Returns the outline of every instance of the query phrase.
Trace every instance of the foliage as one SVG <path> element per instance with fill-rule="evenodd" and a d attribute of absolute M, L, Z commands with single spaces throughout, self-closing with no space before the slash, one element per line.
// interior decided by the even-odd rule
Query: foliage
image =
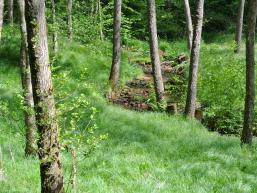
<path fill-rule="evenodd" d="M 95 116 L 97 112 L 96 108 L 91 105 L 83 91 L 91 88 L 85 81 L 85 69 L 80 76 L 75 79 L 78 83 L 76 87 L 67 87 L 70 83 L 70 73 L 67 71 L 59 71 L 58 75 L 54 75 L 54 80 L 57 88 L 56 93 L 58 115 L 61 131 L 61 138 L 62 148 L 73 149 L 77 154 L 81 154 L 84 156 L 88 156 L 99 144 L 103 140 L 107 138 L 107 134 L 95 134 L 97 127 L 96 123 Z M 55 68 L 58 69 L 58 66 Z"/>
<path fill-rule="evenodd" d="M 100 25 L 102 26 L 105 38 L 112 39 L 113 13 L 113 1 L 107 0 L 101 0 L 101 8 L 99 10 L 98 1 L 85 0 L 74 1 L 73 12 L 73 21 L 74 39 L 84 43 L 88 43 L 96 39 L 100 39 Z M 184 13 L 183 1 L 177 0 L 172 1 L 170 0 L 156 0 L 157 17 L 158 33 L 161 38 L 174 39 L 180 37 L 184 37 L 186 33 L 186 21 Z M 147 2 L 140 0 L 124 0 L 122 3 L 122 38 L 125 45 L 133 38 L 138 38 L 142 40 L 148 39 L 148 35 Z M 217 0 L 206 2 L 205 5 L 204 31 L 209 32 L 231 30 L 229 29 L 234 29 L 236 20 L 238 1 L 234 0 Z M 51 5 L 50 1 L 47 1 L 49 26 L 50 32 L 55 28 L 63 37 L 67 37 L 67 28 L 66 24 L 67 20 L 66 7 L 66 1 L 56 1 L 56 6 L 57 26 L 52 26 L 51 23 L 51 10 L 50 12 Z M 190 1 L 192 16 L 194 21 L 195 7 L 195 1 Z"/>
<path fill-rule="evenodd" d="M 86 81 L 93 90 L 88 91 L 88 86 L 78 90 L 75 96 L 80 97 L 83 93 L 89 103 L 97 109 L 98 113 L 95 114 L 95 122 L 99 128 L 95 133 L 108 133 L 108 140 L 102 142 L 96 150 L 90 155 L 78 162 L 78 192 L 150 192 L 154 191 L 167 192 L 215 192 L 219 193 L 228 192 L 240 193 L 245 192 L 254 192 L 257 186 L 255 178 L 257 164 L 256 149 L 257 145 L 255 140 L 252 149 L 242 149 L 237 137 L 220 136 L 214 133 L 210 133 L 197 122 L 179 117 L 166 115 L 162 113 L 140 113 L 126 110 L 107 104 L 103 96 L 103 89 L 99 89 L 99 84 L 108 77 L 110 63 L 102 61 L 109 61 L 109 56 L 105 54 L 112 51 L 107 42 L 104 47 L 90 45 L 82 46 L 68 47 L 59 54 L 54 65 L 55 85 L 55 91 L 59 89 L 60 82 L 65 81 L 65 90 L 73 94 L 71 91 L 81 87 L 78 80 L 79 75 L 84 71 Z M 30 158 L 24 159 L 24 137 L 20 132 L 20 127 L 23 123 L 22 111 L 14 103 L 7 110 L 20 112 L 15 126 L 11 127 L 1 120 L 0 125 L 0 145 L 3 151 L 4 170 L 6 177 L 6 181 L 0 181 L 1 192 L 40 192 L 40 184 L 38 160 Z M 0 67 L 1 83 L 9 81 L 8 90 L 13 91 L 9 96 L 12 102 L 16 96 L 16 91 L 20 91 L 19 85 L 19 67 L 10 67 L 10 63 L 5 62 Z M 69 173 L 71 158 L 66 152 L 62 152 L 62 163 L 65 173 Z M 129 76 L 135 75 L 137 70 L 129 67 L 124 58 L 123 72 L 130 72 Z M 84 108 L 78 112 L 92 114 L 91 108 Z M 11 161 L 10 148 L 13 153 L 15 162 Z M 179 42 L 178 52 L 184 49 Z M 60 98 L 56 95 L 58 104 Z M 73 103 L 66 100 L 66 104 Z M 68 74 L 63 78 L 64 72 Z M 98 55 L 94 56 L 97 51 Z"/>
<path fill-rule="evenodd" d="M 245 62 L 244 57 L 235 55 L 232 51 L 233 49 L 233 39 L 229 36 L 220 36 L 220 38 L 215 40 L 215 42 L 209 44 L 205 44 L 202 49 L 201 60 L 201 65 L 199 81 L 199 98 L 205 108 L 204 109 L 205 114 L 204 119 L 205 124 L 212 130 L 220 131 L 221 133 L 236 134 L 240 134 L 241 132 L 243 121 L 244 100 L 245 86 Z M 227 39 L 226 43 L 224 43 L 224 39 Z"/>

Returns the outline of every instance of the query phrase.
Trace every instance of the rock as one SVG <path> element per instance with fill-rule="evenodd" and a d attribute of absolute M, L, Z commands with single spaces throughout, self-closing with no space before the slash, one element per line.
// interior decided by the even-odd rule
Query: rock
<path fill-rule="evenodd" d="M 170 103 L 172 104 L 168 104 L 166 109 L 167 113 L 173 114 L 177 114 L 178 113 L 177 104 L 175 103 Z"/>
<path fill-rule="evenodd" d="M 195 112 L 195 118 L 198 120 L 202 120 L 203 116 L 203 111 L 200 107 L 199 109 L 196 109 Z"/>
<path fill-rule="evenodd" d="M 180 64 L 188 60 L 188 57 L 184 54 L 179 55 L 176 59 L 176 62 Z"/>
<path fill-rule="evenodd" d="M 141 105 L 141 109 L 144 110 L 149 110 L 149 105 L 145 103 L 142 103 Z"/>

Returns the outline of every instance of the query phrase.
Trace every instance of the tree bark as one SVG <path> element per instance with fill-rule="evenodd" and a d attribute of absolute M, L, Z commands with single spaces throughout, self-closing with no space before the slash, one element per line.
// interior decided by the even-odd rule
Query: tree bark
<path fill-rule="evenodd" d="M 13 25 L 13 0 L 8 0 L 8 19 L 10 24 Z"/>
<path fill-rule="evenodd" d="M 152 65 L 153 73 L 154 83 L 156 98 L 158 103 L 163 103 L 164 101 L 164 86 L 162 76 L 160 60 L 159 54 L 158 43 L 157 31 L 156 14 L 155 0 L 147 0 L 148 6 L 148 18 L 149 30 L 149 34 L 150 52 Z"/>
<path fill-rule="evenodd" d="M 68 23 L 67 21 L 68 27 L 68 38 L 71 43 L 73 36 L 72 18 L 72 0 L 68 0 L 67 10 L 68 16 L 68 21 L 67 19 Z"/>
<path fill-rule="evenodd" d="M 187 0 L 183 0 L 184 4 L 184 9 L 186 18 L 187 34 L 187 45 L 190 52 L 192 47 L 193 33 L 193 28 L 191 14 L 189 1 Z"/>
<path fill-rule="evenodd" d="M 60 148 L 58 140 L 58 127 L 55 106 L 52 81 L 49 60 L 46 28 L 45 9 L 45 1 L 31 0 L 26 0 L 25 9 L 27 27 L 28 49 L 31 72 L 33 95 L 35 105 L 34 107 L 36 114 L 36 122 L 39 134 L 38 143 L 38 152 L 40 163 L 41 185 L 41 193 L 64 193 L 63 181 L 63 177 L 60 160 Z"/>
<path fill-rule="evenodd" d="M 94 4 L 94 0 L 89 1 L 91 2 L 91 14 L 90 14 L 92 18 L 94 16 L 94 12 L 95 8 Z"/>
<path fill-rule="evenodd" d="M 189 78 L 187 96 L 185 111 L 185 114 L 188 116 L 194 117 L 195 115 L 197 88 L 198 68 L 199 64 L 200 48 L 202 29 L 203 20 L 204 6 L 204 0 L 197 0 L 196 16 L 194 33 L 193 36 L 193 42 L 190 59 Z"/>
<path fill-rule="evenodd" d="M 103 29 L 102 18 L 102 9 L 101 0 L 98 0 L 98 4 L 99 16 L 99 24 L 100 38 L 102 42 L 104 39 Z"/>
<path fill-rule="evenodd" d="M 36 153 L 36 136 L 35 138 L 36 130 L 36 123 L 34 109 L 34 105 L 32 89 L 31 77 L 27 48 L 28 44 L 27 43 L 27 33 L 25 17 L 25 4 L 24 0 L 18 0 L 19 10 L 20 14 L 21 36 L 20 59 L 21 79 L 23 91 L 24 100 L 25 112 L 25 118 L 26 134 L 26 138 L 25 155 L 35 155 Z"/>
<path fill-rule="evenodd" d="M 3 24 L 4 10 L 4 0 L 0 0 L 0 40 L 1 42 L 2 32 Z"/>
<path fill-rule="evenodd" d="M 117 89 L 120 73 L 120 61 L 121 43 L 121 10 L 122 0 L 115 0 L 114 3 L 114 11 L 113 30 L 113 54 L 111 71 L 109 79 L 111 83 L 112 89 L 112 90 L 116 90 Z"/>
<path fill-rule="evenodd" d="M 71 176 L 71 181 L 73 193 L 77 193 L 77 185 L 76 181 L 77 173 L 77 156 L 76 152 L 74 148 L 71 148 L 70 151 L 71 151 L 72 161 Z"/>
<path fill-rule="evenodd" d="M 246 43 L 246 90 L 245 103 L 244 122 L 242 134 L 241 138 L 241 142 L 244 143 L 250 144 L 252 142 L 253 132 L 252 134 L 254 119 L 254 114 L 255 92 L 255 40 L 255 30 L 256 26 L 257 6 L 257 0 L 250 0 L 248 6 L 248 17 L 247 22 Z"/>
<path fill-rule="evenodd" d="M 236 47 L 234 51 L 234 52 L 238 54 L 240 51 L 240 47 L 242 34 L 243 28 L 244 12 L 245 0 L 240 0 L 239 5 L 238 11 L 238 15 L 236 29 L 236 35 L 235 37 Z"/>
<path fill-rule="evenodd" d="M 52 16 L 53 32 L 52 41 L 53 39 L 53 50 L 55 55 L 58 51 L 58 33 L 56 27 L 57 27 L 56 24 L 57 26 L 56 19 L 56 9 L 55 0 L 51 0 Z"/>

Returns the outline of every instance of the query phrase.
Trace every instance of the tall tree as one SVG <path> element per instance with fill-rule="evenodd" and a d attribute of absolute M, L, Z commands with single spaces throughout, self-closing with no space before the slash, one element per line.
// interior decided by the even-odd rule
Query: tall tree
<path fill-rule="evenodd" d="M 36 130 L 36 123 L 34 109 L 34 105 L 32 89 L 31 77 L 27 48 L 28 44 L 27 43 L 27 33 L 25 17 L 25 4 L 24 0 L 18 0 L 19 10 L 20 14 L 21 36 L 20 59 L 21 79 L 23 91 L 24 98 L 25 114 L 26 137 L 25 155 L 35 155 L 36 153 L 36 136 L 35 138 Z"/>
<path fill-rule="evenodd" d="M 4 10 L 4 0 L 0 0 L 0 40 L 1 42 L 2 32 L 3 24 Z"/>
<path fill-rule="evenodd" d="M 55 6 L 56 8 L 55 0 L 51 0 L 51 4 L 52 16 L 53 32 L 53 37 L 52 35 L 53 41 L 53 48 L 55 55 L 58 51 L 58 33 L 56 27 L 57 27 L 56 24 L 57 26 L 56 19 L 56 10 Z"/>
<path fill-rule="evenodd" d="M 190 5 L 188 0 L 183 0 L 184 4 L 184 10 L 186 18 L 187 35 L 187 41 L 188 49 L 191 51 L 193 36 L 193 28 L 191 14 Z"/>
<path fill-rule="evenodd" d="M 99 25 L 100 37 L 103 42 L 104 39 L 103 29 L 102 16 L 102 9 L 101 0 L 98 0 L 98 5 L 99 19 Z"/>
<path fill-rule="evenodd" d="M 67 9 L 67 13 L 68 17 L 67 21 L 68 27 L 68 38 L 71 42 L 72 41 L 73 35 L 72 19 L 72 2 L 73 4 L 72 0 L 68 0 Z"/>
<path fill-rule="evenodd" d="M 162 76 L 160 60 L 159 54 L 158 43 L 157 31 L 156 16 L 156 11 L 155 0 L 147 0 L 148 10 L 148 15 L 149 35 L 150 51 L 152 66 L 153 72 L 154 84 L 157 102 L 159 103 L 163 103 L 164 101 L 164 86 Z"/>
<path fill-rule="evenodd" d="M 196 14 L 195 25 L 193 36 L 193 43 L 191 51 L 190 61 L 189 76 L 186 105 L 185 110 L 185 114 L 194 118 L 195 114 L 196 103 L 197 87 L 198 68 L 199 64 L 200 48 L 202 29 L 203 20 L 204 6 L 204 0 L 197 0 Z"/>
<path fill-rule="evenodd" d="M 120 61 L 121 43 L 121 10 L 122 0 L 115 0 L 114 3 L 114 11 L 113 30 L 113 49 L 112 64 L 111 71 L 109 79 L 111 82 L 112 90 L 115 90 L 117 87 L 119 79 L 120 71 Z"/>
<path fill-rule="evenodd" d="M 240 51 L 240 47 L 242 34 L 243 28 L 244 12 L 245 0 L 240 0 L 238 10 L 238 15 L 237 20 L 236 31 L 235 40 L 236 44 L 235 53 L 239 53 Z"/>
<path fill-rule="evenodd" d="M 39 136 L 38 141 L 38 152 L 40 163 L 41 187 L 41 193 L 64 193 L 63 180 L 63 175 L 60 160 L 60 148 L 58 140 L 58 128 L 53 89 L 49 59 L 46 28 L 45 9 L 45 0 L 25 0 L 25 9 L 27 28 L 28 49 L 31 72 L 32 83 L 34 103 L 34 107 L 36 114 L 36 122 Z"/>
<path fill-rule="evenodd" d="M 255 92 L 255 40 L 256 19 L 257 13 L 257 0 L 250 0 L 248 6 L 248 12 L 247 10 L 248 16 L 247 22 L 246 43 L 246 90 L 245 103 L 244 122 L 242 134 L 241 139 L 242 143 L 248 143 L 248 144 L 252 142 L 253 132 L 252 134 L 254 119 L 254 114 Z"/>
<path fill-rule="evenodd" d="M 13 25 L 13 0 L 8 0 L 8 19 L 10 24 Z"/>

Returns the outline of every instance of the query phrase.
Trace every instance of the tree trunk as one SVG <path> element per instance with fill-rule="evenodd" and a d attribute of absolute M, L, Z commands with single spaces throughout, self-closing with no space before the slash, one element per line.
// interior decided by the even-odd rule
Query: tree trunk
<path fill-rule="evenodd" d="M 120 61 L 121 43 L 121 10 L 122 0 L 115 0 L 114 3 L 114 7 L 113 34 L 113 54 L 111 71 L 109 79 L 111 83 L 112 89 L 112 90 L 116 90 L 118 85 L 119 78 L 120 72 Z"/>
<path fill-rule="evenodd" d="M 52 10 L 52 16 L 53 32 L 53 50 L 55 55 L 58 51 L 58 34 L 56 26 L 57 25 L 56 21 L 56 17 L 55 0 L 51 0 Z"/>
<path fill-rule="evenodd" d="M 197 0 L 196 16 L 194 33 L 193 36 L 193 43 L 192 47 L 190 60 L 189 77 L 188 87 L 186 105 L 185 110 L 185 114 L 189 116 L 194 117 L 195 115 L 197 88 L 198 67 L 199 65 L 200 48 L 202 29 L 203 18 L 204 8 L 204 0 Z"/>
<path fill-rule="evenodd" d="M 250 144 L 252 142 L 253 132 L 252 134 L 254 119 L 254 114 L 255 92 L 255 30 L 256 26 L 257 6 L 257 0 L 250 0 L 248 6 L 247 32 L 246 33 L 246 89 L 245 104 L 244 121 L 243 130 L 241 138 L 242 143 L 246 143 Z"/>
<path fill-rule="evenodd" d="M 77 172 L 77 156 L 76 152 L 74 148 L 71 148 L 70 151 L 71 151 L 72 161 L 71 176 L 72 192 L 75 193 L 77 192 L 77 186 L 76 182 Z"/>
<path fill-rule="evenodd" d="M 92 18 L 94 15 L 94 11 L 95 9 L 94 4 L 94 0 L 89 1 L 91 2 L 91 14 L 90 14 Z"/>
<path fill-rule="evenodd" d="M 8 0 L 8 19 L 10 24 L 13 25 L 13 0 Z"/>
<path fill-rule="evenodd" d="M 158 43 L 157 30 L 156 17 L 156 13 L 155 0 L 147 0 L 148 6 L 148 15 L 149 31 L 150 51 L 152 66 L 153 72 L 154 84 L 157 102 L 159 103 L 163 103 L 164 101 L 164 86 L 162 76 L 160 60 L 159 54 Z"/>
<path fill-rule="evenodd" d="M 68 0 L 67 10 L 68 16 L 68 21 L 67 19 L 68 23 L 67 21 L 68 27 L 68 38 L 71 43 L 73 37 L 72 22 L 72 0 Z"/>
<path fill-rule="evenodd" d="M 184 2 L 184 9 L 186 18 L 187 34 L 187 43 L 189 51 L 191 51 L 192 46 L 193 34 L 193 28 L 191 16 L 190 5 L 188 0 L 183 0 Z"/>
<path fill-rule="evenodd" d="M 1 42 L 2 32 L 3 24 L 4 10 L 4 0 L 0 0 L 0 40 Z"/>
<path fill-rule="evenodd" d="M 238 11 L 238 15 L 236 29 L 236 35 L 235 37 L 236 47 L 234 51 L 238 54 L 240 51 L 240 47 L 242 34 L 243 26 L 244 10 L 245 0 L 240 0 Z"/>
<path fill-rule="evenodd" d="M 98 0 L 98 4 L 99 16 L 99 28 L 101 41 L 105 40 L 104 39 L 103 29 L 102 18 L 102 11 L 101 0 Z"/>
<path fill-rule="evenodd" d="M 41 185 L 41 193 L 64 193 L 63 181 L 63 177 L 60 160 L 60 148 L 58 140 L 58 127 L 55 106 L 52 81 L 49 60 L 46 28 L 45 9 L 45 1 L 31 0 L 26 0 L 25 3 L 26 10 L 25 12 L 26 16 L 28 45 L 28 50 L 30 63 L 32 83 L 34 102 L 35 103 L 36 121 L 39 135 L 38 142 L 38 152 L 40 163 Z"/>
<path fill-rule="evenodd" d="M 27 33 L 25 17 L 25 5 L 24 0 L 18 0 L 19 9 L 20 13 L 21 37 L 20 60 L 21 77 L 23 92 L 24 99 L 25 113 L 26 138 L 25 154 L 28 155 L 35 155 L 36 153 L 36 136 L 35 138 L 36 130 L 36 123 L 34 109 L 34 105 L 32 89 L 31 77 L 27 48 L 28 44 L 27 43 Z"/>

